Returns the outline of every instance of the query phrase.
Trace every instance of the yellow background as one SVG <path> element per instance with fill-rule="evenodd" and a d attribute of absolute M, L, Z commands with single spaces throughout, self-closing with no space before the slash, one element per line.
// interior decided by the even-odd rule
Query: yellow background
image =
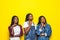
<path fill-rule="evenodd" d="M 27 13 L 32 13 L 34 17 L 34 20 L 33 20 L 36 25 L 38 21 L 38 17 L 42 15 L 46 17 L 47 21 L 51 26 L 52 30 L 52 35 L 50 39 L 53 40 L 60 40 L 60 1 L 58 0 L 0 0 L 0 40 L 9 40 L 9 35 L 8 26 L 10 25 L 12 16 L 15 15 L 17 15 L 19 18 L 19 24 L 23 25 L 24 21 L 25 21 L 25 17 Z M 24 40 L 24 38 L 22 35 L 21 40 Z"/>

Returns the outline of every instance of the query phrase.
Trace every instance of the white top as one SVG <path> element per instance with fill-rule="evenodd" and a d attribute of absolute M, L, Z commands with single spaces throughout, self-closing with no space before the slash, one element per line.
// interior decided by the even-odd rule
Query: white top
<path fill-rule="evenodd" d="M 13 28 L 14 32 L 14 35 L 16 35 L 20 34 L 20 26 L 16 25 L 18 26 L 16 26 Z"/>
<path fill-rule="evenodd" d="M 25 22 L 24 21 L 23 28 L 27 28 L 29 26 L 28 22 L 29 21 Z"/>
<path fill-rule="evenodd" d="M 13 28 L 14 32 L 14 35 L 16 35 L 20 34 L 20 26 L 16 25 L 18 26 L 16 26 Z M 10 40 L 20 40 L 20 37 L 10 37 Z"/>
<path fill-rule="evenodd" d="M 25 28 L 29 27 L 29 22 L 27 21 L 23 24 L 23 28 Z M 36 25 L 33 23 L 32 22 L 31 26 L 35 26 L 35 30 L 36 29 Z"/>
<path fill-rule="evenodd" d="M 20 37 L 10 37 L 10 40 L 20 40 Z"/>

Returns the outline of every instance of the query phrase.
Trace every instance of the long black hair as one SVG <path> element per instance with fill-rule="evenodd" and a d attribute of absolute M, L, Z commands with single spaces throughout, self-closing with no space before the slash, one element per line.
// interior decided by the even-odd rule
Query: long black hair
<path fill-rule="evenodd" d="M 25 22 L 26 21 L 30 20 L 28 19 L 29 15 L 30 15 L 34 16 L 30 13 L 29 12 L 26 16 Z"/>
<path fill-rule="evenodd" d="M 14 18 L 17 17 L 18 20 L 17 25 L 18 25 L 19 20 L 17 16 L 13 16 L 12 18 L 11 25 L 11 27 L 14 23 Z"/>
<path fill-rule="evenodd" d="M 44 16 L 40 16 L 38 20 L 38 24 L 36 25 L 41 24 L 41 18 L 43 17 L 45 20 L 45 24 L 46 22 L 47 24 L 46 19 Z"/>

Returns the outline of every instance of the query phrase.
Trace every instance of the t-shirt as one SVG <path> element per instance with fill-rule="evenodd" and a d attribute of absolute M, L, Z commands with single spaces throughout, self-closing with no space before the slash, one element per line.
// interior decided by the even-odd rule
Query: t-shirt
<path fill-rule="evenodd" d="M 29 21 L 25 22 L 24 21 L 23 28 L 27 28 L 29 25 L 28 26 L 28 22 Z"/>
<path fill-rule="evenodd" d="M 14 35 L 16 35 L 20 34 L 20 26 L 17 25 L 17 26 L 13 28 L 14 32 Z"/>
<path fill-rule="evenodd" d="M 21 27 L 17 25 L 17 27 L 16 25 L 13 29 L 14 33 L 14 35 L 16 35 L 20 34 L 20 30 L 21 32 L 20 28 Z M 10 40 L 20 40 L 20 37 L 10 37 Z"/>
<path fill-rule="evenodd" d="M 25 28 L 29 27 L 29 22 L 27 21 L 23 24 L 23 28 Z M 33 23 L 32 22 L 31 26 L 35 26 L 35 30 L 36 29 L 36 25 Z"/>

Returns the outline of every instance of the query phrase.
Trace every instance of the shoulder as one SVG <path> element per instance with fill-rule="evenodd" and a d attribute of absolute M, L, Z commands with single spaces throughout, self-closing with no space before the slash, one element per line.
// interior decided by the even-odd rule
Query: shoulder
<path fill-rule="evenodd" d="M 28 21 L 26 21 L 26 23 L 25 21 L 23 25 L 25 25 L 23 26 L 28 25 Z"/>
<path fill-rule="evenodd" d="M 45 24 L 48 26 L 50 26 L 50 24 Z"/>
<path fill-rule="evenodd" d="M 28 21 L 27 21 L 25 22 L 24 23 L 24 24 L 28 24 Z"/>
<path fill-rule="evenodd" d="M 12 26 L 10 26 L 9 25 L 8 30 L 12 30 Z"/>
<path fill-rule="evenodd" d="M 23 26 L 21 25 L 17 25 L 21 27 Z"/>
<path fill-rule="evenodd" d="M 47 28 L 51 28 L 50 24 L 46 24 L 46 26 Z"/>
<path fill-rule="evenodd" d="M 33 22 L 31 26 L 35 26 L 35 24 Z"/>
<path fill-rule="evenodd" d="M 8 26 L 8 28 L 11 28 L 11 26 Z"/>
<path fill-rule="evenodd" d="M 40 24 L 38 24 L 37 27 L 38 29 L 40 26 Z"/>
<path fill-rule="evenodd" d="M 38 27 L 42 24 L 38 24 L 37 27 Z"/>
<path fill-rule="evenodd" d="M 28 21 L 26 21 L 25 23 L 24 21 L 23 27 L 25 28 L 29 26 Z"/>

